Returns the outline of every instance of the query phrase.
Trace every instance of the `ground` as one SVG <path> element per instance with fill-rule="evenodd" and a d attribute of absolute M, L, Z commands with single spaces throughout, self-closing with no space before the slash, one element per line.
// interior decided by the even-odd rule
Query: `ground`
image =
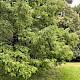
<path fill-rule="evenodd" d="M 30 80 L 80 80 L 80 62 L 69 62 L 65 64 L 61 64 L 63 65 L 56 67 L 58 68 L 54 68 L 44 71 L 43 71 L 40 73 L 31 78 Z"/>
<path fill-rule="evenodd" d="M 68 62 L 70 63 L 63 64 L 63 65 L 59 67 L 59 69 L 62 75 L 60 80 L 80 80 L 80 62 L 73 62 L 75 63 Z"/>

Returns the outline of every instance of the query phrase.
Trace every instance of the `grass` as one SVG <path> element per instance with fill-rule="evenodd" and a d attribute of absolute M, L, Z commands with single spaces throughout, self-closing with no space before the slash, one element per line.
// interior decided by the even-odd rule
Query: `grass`
<path fill-rule="evenodd" d="M 70 63 L 63 64 L 57 68 L 53 68 L 45 71 L 41 71 L 43 72 L 37 74 L 33 76 L 30 80 L 80 80 L 80 63 L 78 62 L 79 63 L 73 62 L 75 63 L 68 62 Z"/>
<path fill-rule="evenodd" d="M 73 62 L 75 63 L 68 63 L 64 65 L 63 64 L 60 68 L 59 66 L 59 69 L 62 75 L 60 78 L 60 80 L 80 80 L 80 63 Z"/>

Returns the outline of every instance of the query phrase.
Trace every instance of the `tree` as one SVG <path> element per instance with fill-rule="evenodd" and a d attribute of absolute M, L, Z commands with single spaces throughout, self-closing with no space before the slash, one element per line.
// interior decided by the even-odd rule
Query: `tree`
<path fill-rule="evenodd" d="M 4 42 L 8 43 L 9 44 L 13 45 L 14 49 L 15 47 L 14 48 L 15 45 L 18 41 L 18 36 L 21 30 L 31 25 L 32 21 L 32 12 L 31 8 L 26 1 L 22 0 L 21 1 L 21 2 L 17 0 L 12 0 L 8 1 L 9 0 L 2 1 L 4 0 L 0 1 L 1 9 L 0 7 L 1 11 L 1 19 L 0 23 L 1 21 L 0 27 L 1 25 L 1 29 L 0 29 L 2 33 L 0 34 L 2 35 L 0 39 L 4 38 L 3 41 Z M 7 29 L 9 30 L 6 30 Z"/>
<path fill-rule="evenodd" d="M 80 4 L 78 5 L 74 7 L 73 6 L 73 10 L 77 12 L 79 15 L 80 17 Z"/>
<path fill-rule="evenodd" d="M 79 42 L 77 46 L 78 46 L 77 52 L 78 54 L 78 58 L 80 55 L 80 23 L 79 26 L 78 30 L 76 30 L 77 33 L 79 37 Z M 80 19 L 80 4 L 77 6 L 73 7 L 73 9 L 79 16 Z M 80 21 L 79 20 L 79 22 L 80 22 Z"/>
<path fill-rule="evenodd" d="M 21 1 L 21 2 L 17 0 L 11 1 L 13 0 L 7 1 L 9 0 L 2 1 L 4 0 L 0 1 L 0 6 L 1 4 L 0 9 L 1 9 L 0 16 L 1 14 L 0 24 L 1 28 L 0 29 L 1 34 L 0 41 L 0 54 L 1 52 L 0 57 L 1 61 L 0 62 L 2 66 L 0 67 L 3 69 L 4 73 L 1 74 L 4 76 L 7 74 L 11 76 L 13 76 L 19 78 L 20 76 L 24 79 L 25 79 L 31 76 L 31 73 L 34 73 L 37 69 L 36 67 L 32 66 L 29 65 L 28 60 L 30 59 L 28 55 L 27 54 L 28 49 L 26 48 L 27 49 L 22 51 L 26 51 L 22 53 L 22 52 L 18 50 L 18 52 L 15 46 L 19 43 L 19 38 L 18 40 L 19 36 L 18 35 L 20 34 L 21 30 L 30 26 L 32 22 L 32 10 L 31 8 L 26 1 L 22 0 Z M 19 75 L 18 73 L 19 71 Z"/>
<path fill-rule="evenodd" d="M 59 27 L 63 27 L 64 29 L 69 28 L 70 28 L 70 32 L 74 32 L 79 30 L 80 29 L 79 26 L 80 24 L 79 15 L 69 6 L 67 4 L 57 17 L 57 22 L 59 23 L 57 23 Z"/>
<path fill-rule="evenodd" d="M 75 13 L 75 9 L 78 9 L 76 7 L 72 8 L 70 6 L 66 5 L 65 5 L 63 9 L 56 18 L 57 18 L 57 23 L 58 27 L 60 27 L 61 29 L 61 27 L 65 29 L 69 28 L 70 30 L 69 31 L 70 33 L 74 32 L 77 33 L 77 34 L 79 38 L 80 39 L 80 37 L 79 37 L 80 35 L 80 22 L 79 17 L 80 19 L 79 14 L 78 15 L 76 11 Z M 73 47 L 74 56 L 76 57 L 79 56 L 80 53 L 79 46 L 78 46 L 80 42 L 80 41 L 79 39 L 78 45 L 77 43 L 77 47 Z"/>
<path fill-rule="evenodd" d="M 1 17 L 0 24 L 0 36 L 1 34 L 0 41 L 0 69 L 4 71 L 1 74 L 1 76 L 5 76 L 7 75 L 16 78 L 20 80 L 26 80 L 30 77 L 35 73 L 41 69 L 45 68 L 49 66 L 50 68 L 51 63 L 62 62 L 66 60 L 70 60 L 72 57 L 73 56 L 72 47 L 77 45 L 78 41 L 78 37 L 76 33 L 69 33 L 69 30 L 67 29 L 64 30 L 64 28 L 58 28 L 57 23 L 56 17 L 58 16 L 59 12 L 61 12 L 64 6 L 65 3 L 66 5 L 66 2 L 62 0 L 60 1 L 54 0 L 45 0 L 41 1 L 37 0 L 36 1 L 32 0 L 1 0 L 0 3 L 1 7 L 0 5 L 1 12 L 0 13 Z"/>
<path fill-rule="evenodd" d="M 64 0 L 66 1 L 70 4 L 73 4 L 71 3 L 75 0 Z"/>
<path fill-rule="evenodd" d="M 57 17 L 57 14 L 61 11 L 64 6 L 65 3 L 66 5 L 65 1 L 61 0 L 62 1 L 56 0 L 35 0 L 37 1 L 33 0 L 29 0 L 29 5 L 34 9 L 33 16 L 33 26 L 32 24 L 33 28 L 35 28 L 42 29 L 50 25 L 52 25 L 56 24 L 55 17 L 56 15 Z M 37 25 L 38 25 L 38 26 L 37 27 Z"/>

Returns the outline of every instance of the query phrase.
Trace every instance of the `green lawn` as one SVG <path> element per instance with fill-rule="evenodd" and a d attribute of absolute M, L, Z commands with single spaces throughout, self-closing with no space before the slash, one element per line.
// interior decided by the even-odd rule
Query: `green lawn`
<path fill-rule="evenodd" d="M 80 80 L 80 63 L 75 63 L 77 62 L 73 63 L 68 63 L 64 65 L 63 64 L 60 68 L 59 66 L 59 69 L 62 75 L 60 78 L 60 80 Z"/>
<path fill-rule="evenodd" d="M 80 80 L 80 63 L 75 63 L 77 62 L 72 63 L 68 62 L 70 63 L 63 64 L 60 66 L 59 67 L 50 69 L 46 71 L 43 71 L 40 73 L 31 78 L 30 80 Z"/>

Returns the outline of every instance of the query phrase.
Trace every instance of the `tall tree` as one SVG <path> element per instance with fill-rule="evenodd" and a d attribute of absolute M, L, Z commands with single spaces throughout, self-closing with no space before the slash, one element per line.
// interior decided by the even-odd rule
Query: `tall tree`
<path fill-rule="evenodd" d="M 3 76 L 10 76 L 16 78 L 20 80 L 26 80 L 34 73 L 35 73 L 41 69 L 45 68 L 49 66 L 49 68 L 51 63 L 60 62 L 58 63 L 65 61 L 65 60 L 69 60 L 72 58 L 73 54 L 72 50 L 73 46 L 76 46 L 78 42 L 78 37 L 76 33 L 69 33 L 69 30 L 67 29 L 64 30 L 64 28 L 58 28 L 57 23 L 56 17 L 58 16 L 59 12 L 61 12 L 64 7 L 64 4 L 68 4 L 65 1 L 61 0 L 62 1 L 56 0 L 34 0 L 1 0 L 0 3 L 0 16 L 0 36 L 1 34 L 0 41 L 0 69 L 4 71 L 0 74 Z"/>

